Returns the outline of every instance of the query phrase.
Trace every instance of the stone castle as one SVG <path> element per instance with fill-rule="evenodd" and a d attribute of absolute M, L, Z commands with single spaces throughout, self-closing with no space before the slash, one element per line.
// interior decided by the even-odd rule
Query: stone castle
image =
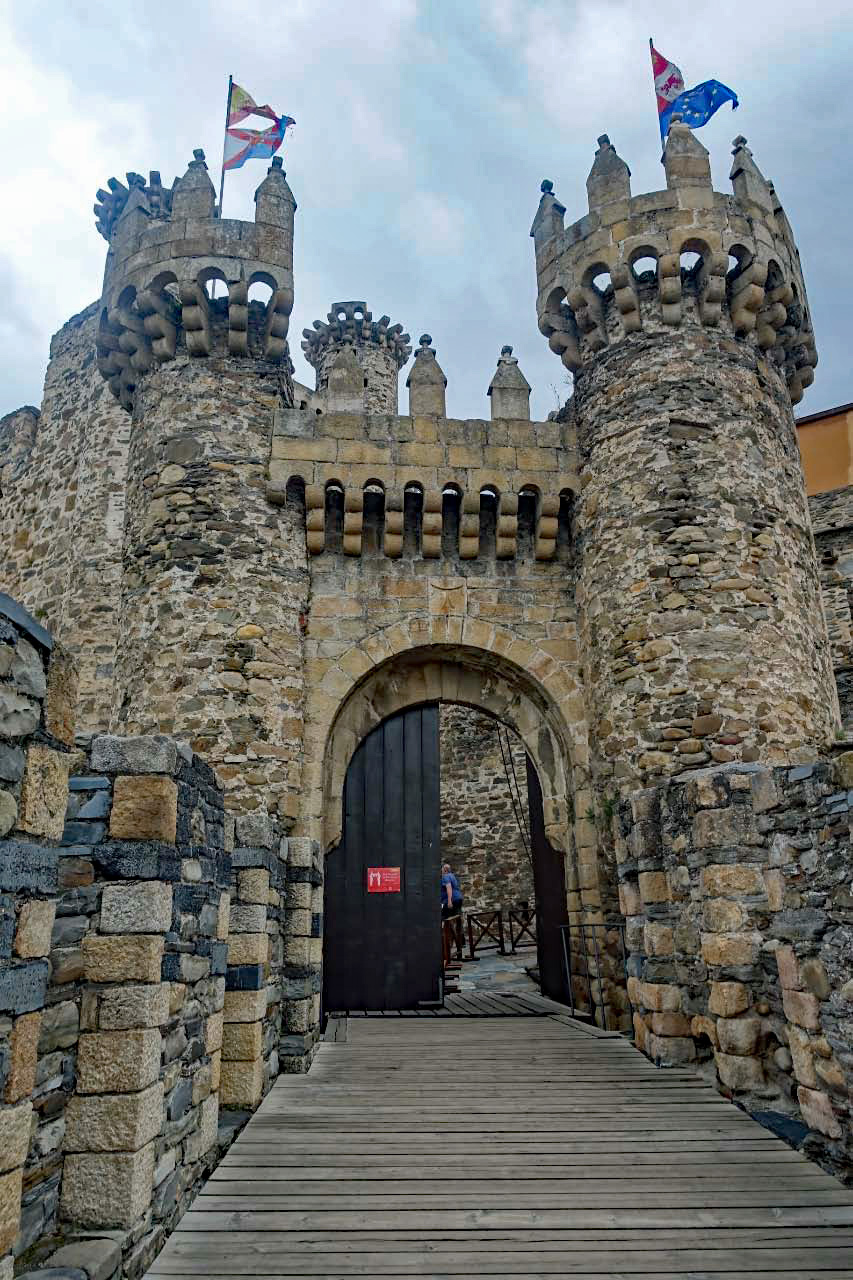
<path fill-rule="evenodd" d="M 533 222 L 539 329 L 575 381 L 571 399 L 545 422 L 530 421 L 528 382 L 506 346 L 488 388 L 489 419 L 447 418 L 444 375 L 430 335 L 419 338 L 407 378 L 408 413 L 398 412 L 398 377 L 412 354 L 409 334 L 359 301 L 339 302 L 303 336 L 317 388 L 294 384 L 289 352 L 295 200 L 277 158 L 257 190 L 255 222 L 221 219 L 202 152 L 171 188 L 132 173 L 97 193 L 96 224 L 109 245 L 102 297 L 55 335 L 41 410 L 25 407 L 0 422 L 0 523 L 4 553 L 0 618 L 0 871 L 4 910 L 0 980 L 0 1254 L 27 1255 L 58 1230 L 80 1234 L 130 1277 L 143 1271 L 227 1140 L 227 1117 L 255 1109 L 279 1070 L 307 1070 L 320 1029 L 324 855 L 341 840 L 343 781 L 358 743 L 390 714 L 428 702 L 450 706 L 448 753 L 464 780 L 472 715 L 499 721 L 517 735 L 541 782 L 546 838 L 565 862 L 567 920 L 600 930 L 592 966 L 596 1003 L 660 1064 L 694 1062 L 748 1108 L 795 1133 L 828 1169 L 850 1174 L 853 1073 L 853 907 L 850 844 L 853 774 L 834 669 L 851 665 L 849 588 L 830 546 L 819 568 L 792 412 L 812 378 L 817 358 L 799 252 L 779 199 L 742 138 L 735 139 L 731 196 L 713 191 L 707 151 L 676 118 L 663 155 L 666 190 L 632 196 L 628 167 L 602 135 L 587 182 L 589 209 L 572 224 L 547 181 Z M 619 963 L 617 926 L 625 924 L 628 980 Z"/>

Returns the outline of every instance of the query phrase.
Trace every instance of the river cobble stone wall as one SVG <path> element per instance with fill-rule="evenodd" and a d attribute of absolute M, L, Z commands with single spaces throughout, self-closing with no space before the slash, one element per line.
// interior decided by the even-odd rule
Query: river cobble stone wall
<path fill-rule="evenodd" d="M 718 330 L 687 327 L 665 335 L 648 323 L 643 334 L 610 350 L 578 380 L 575 403 L 584 490 L 577 513 L 579 580 L 593 737 L 602 774 L 647 776 L 738 759 L 771 763 L 809 758 L 817 745 L 832 740 L 836 724 L 833 670 L 821 618 L 820 588 L 789 397 L 781 378 L 751 349 Z"/>
<path fill-rule="evenodd" d="M 295 816 L 299 792 L 302 719 L 302 626 L 307 590 L 304 534 L 286 511 L 268 506 L 262 485 L 276 409 L 291 398 L 290 376 L 278 366 L 219 355 L 195 361 L 185 353 L 147 375 L 136 391 L 132 438 L 117 683 L 121 696 L 116 723 L 124 733 L 179 732 L 218 769 L 229 807 L 248 811 L 262 806 L 289 822 Z M 225 318 L 213 306 L 212 330 L 223 342 Z"/>
<path fill-rule="evenodd" d="M 67 322 L 52 340 L 41 411 L 23 410 L 0 421 L 0 541 L 3 545 L 1 586 L 33 614 L 73 656 L 79 679 L 77 732 L 86 736 L 109 729 L 113 690 L 113 667 L 118 633 L 126 472 L 130 421 L 109 393 L 97 369 L 94 352 L 98 307 L 94 304 Z"/>
<path fill-rule="evenodd" d="M 463 706 L 442 706 L 440 710 L 440 783 L 442 859 L 450 863 L 460 882 L 467 911 L 485 911 L 527 902 L 533 907 L 535 898 L 530 847 L 526 765 L 526 753 L 520 740 L 493 719 Z M 519 830 L 519 816 L 526 827 L 526 836 Z M 506 765 L 509 764 L 512 783 L 507 779 Z"/>

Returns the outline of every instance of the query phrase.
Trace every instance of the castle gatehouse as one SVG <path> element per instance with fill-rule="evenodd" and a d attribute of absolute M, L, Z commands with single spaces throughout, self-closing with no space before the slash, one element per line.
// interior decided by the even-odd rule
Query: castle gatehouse
<path fill-rule="evenodd" d="M 234 1133 L 282 1074 L 309 1071 L 327 1014 L 441 1003 L 438 882 L 444 830 L 458 832 L 504 771 L 509 789 L 488 820 L 501 834 L 492 861 L 469 865 L 479 904 L 535 896 L 542 989 L 598 1025 L 622 1032 L 657 1064 L 699 1071 L 778 1131 L 795 1132 L 827 1170 L 850 1176 L 853 1068 L 850 814 L 853 784 L 820 579 L 792 409 L 812 381 L 817 355 L 798 249 L 780 201 L 741 137 L 734 141 L 731 195 L 713 191 L 707 153 L 686 125 L 675 119 L 664 152 L 665 191 L 632 195 L 629 169 L 603 134 L 587 180 L 588 206 L 572 224 L 547 181 L 532 225 L 539 330 L 573 380 L 573 395 L 545 421 L 531 421 L 528 383 L 509 344 L 496 356 L 484 419 L 448 418 L 440 346 L 356 301 L 338 302 L 302 336 L 316 388 L 295 384 L 290 356 L 295 200 L 278 159 L 256 191 L 254 222 L 222 219 L 202 151 L 172 187 L 134 173 L 98 192 L 95 218 L 108 247 L 102 298 L 55 335 L 41 411 L 24 407 L 0 423 L 4 567 L 0 605 L 0 875 L 4 909 L 0 986 L 1 1169 L 0 1278 L 42 1240 L 77 1232 L 131 1278 L 144 1272 Z M 369 869 L 392 874 L 380 895 L 369 892 Z M 407 413 L 399 412 L 399 376 L 406 367 Z M 525 849 L 501 864 L 501 851 L 519 837 Z M 455 763 L 442 795 L 441 760 Z"/>

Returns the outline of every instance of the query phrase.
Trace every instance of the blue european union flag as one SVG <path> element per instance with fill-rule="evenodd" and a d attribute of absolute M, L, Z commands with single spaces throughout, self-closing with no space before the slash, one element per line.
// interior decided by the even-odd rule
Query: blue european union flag
<path fill-rule="evenodd" d="M 703 126 L 725 102 L 731 101 L 734 109 L 738 107 L 738 96 L 729 88 L 717 80 L 709 80 L 683 92 L 669 104 L 659 116 L 662 141 L 666 139 L 672 115 L 676 113 L 680 114 L 684 123 L 693 129 Z"/>

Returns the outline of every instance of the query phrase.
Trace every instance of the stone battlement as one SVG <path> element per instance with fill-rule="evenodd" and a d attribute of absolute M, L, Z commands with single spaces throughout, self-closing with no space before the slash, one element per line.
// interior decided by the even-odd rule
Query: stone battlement
<path fill-rule="evenodd" d="M 375 321 L 365 302 L 352 301 L 333 303 L 326 322 L 314 321 L 313 328 L 303 330 L 302 348 L 306 358 L 317 372 L 317 392 L 336 394 L 340 407 L 358 407 L 366 403 L 370 410 L 396 412 L 398 373 L 411 355 L 410 337 L 399 323 L 392 325 L 387 314 Z"/>
<path fill-rule="evenodd" d="M 97 342 L 99 370 L 120 402 L 130 411 L 138 378 L 155 364 L 173 360 L 182 348 L 190 356 L 210 356 L 219 345 L 212 332 L 210 284 L 222 280 L 227 288 L 226 322 L 221 348 L 231 355 L 290 363 L 286 339 L 293 302 L 293 221 L 296 204 L 277 157 L 255 194 L 256 214 L 254 223 L 219 217 L 203 151 L 196 151 L 185 175 L 167 193 L 154 173 L 149 186 L 137 175 L 129 174 L 129 189 L 111 179 L 109 193 L 99 192 L 95 209 L 98 228 L 109 242 Z M 263 314 L 259 343 L 251 341 L 249 289 L 258 282 L 272 289 Z"/>
<path fill-rule="evenodd" d="M 568 369 L 576 371 L 599 352 L 631 335 L 684 325 L 712 327 L 754 343 L 781 371 L 794 404 L 812 381 L 817 356 L 799 257 L 790 227 L 772 184 L 763 178 L 743 137 L 735 138 L 731 173 L 733 197 L 712 190 L 708 153 L 685 124 L 674 121 L 662 159 L 668 190 L 631 196 L 630 170 L 603 134 L 587 182 L 589 213 L 565 228 L 563 207 L 553 194 L 553 184 L 546 182 L 531 233 L 536 249 L 539 328 Z"/>

